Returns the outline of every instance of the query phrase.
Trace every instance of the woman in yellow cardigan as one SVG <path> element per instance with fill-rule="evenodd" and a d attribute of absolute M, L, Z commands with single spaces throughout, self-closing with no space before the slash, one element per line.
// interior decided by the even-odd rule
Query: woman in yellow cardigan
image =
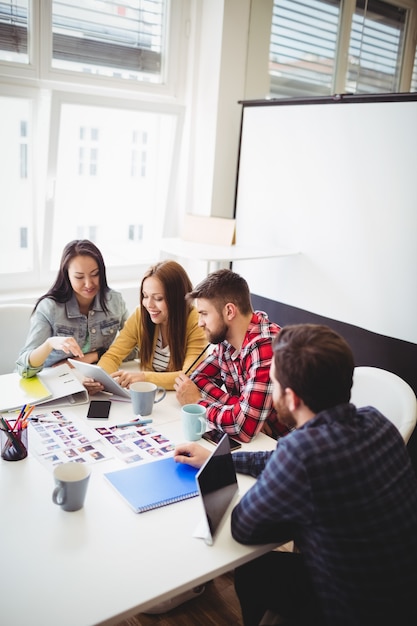
<path fill-rule="evenodd" d="M 143 277 L 140 290 L 140 304 L 130 316 L 111 346 L 100 358 L 98 365 L 113 376 L 124 387 L 128 387 L 132 382 L 143 381 L 152 382 L 172 391 L 175 380 L 179 373 L 197 365 L 198 359 L 207 343 L 204 331 L 198 325 L 198 314 L 195 308 L 185 300 L 185 295 L 192 290 L 192 284 L 183 267 L 175 261 L 167 260 L 150 267 Z M 140 359 L 137 371 L 126 371 L 119 369 L 123 361 L 137 346 Z M 83 382 L 91 394 L 103 390 L 101 384 L 86 378 Z"/>

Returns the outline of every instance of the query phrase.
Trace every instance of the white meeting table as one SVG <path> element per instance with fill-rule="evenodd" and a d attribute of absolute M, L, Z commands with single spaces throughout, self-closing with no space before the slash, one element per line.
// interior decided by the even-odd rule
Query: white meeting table
<path fill-rule="evenodd" d="M 14 462 L 0 461 L 0 489 L 1 497 L 0 530 L 1 535 L 0 572 L 1 622 L 8 626 L 90 626 L 100 624 L 118 624 L 123 620 L 214 578 L 272 549 L 273 545 L 243 546 L 231 537 L 229 511 L 212 547 L 192 535 L 202 517 L 202 505 L 198 497 L 136 515 L 103 477 L 103 472 L 128 466 L 117 457 L 93 465 L 84 508 L 76 512 L 66 512 L 52 502 L 53 479 L 51 470 L 30 453 L 25 460 Z M 176 444 L 184 441 L 181 430 L 180 407 L 173 392 L 168 392 L 164 400 L 154 405 L 152 425 Z M 121 423 L 133 419 L 131 403 L 113 402 L 109 420 L 94 420 L 94 427 Z M 92 424 L 86 418 L 88 404 L 61 408 L 63 414 L 88 429 Z M 242 449 L 274 449 L 276 444 L 274 440 L 261 433 L 249 444 L 243 444 Z M 254 483 L 251 477 L 238 475 L 240 497 Z M 211 444 L 203 443 L 209 450 Z"/>

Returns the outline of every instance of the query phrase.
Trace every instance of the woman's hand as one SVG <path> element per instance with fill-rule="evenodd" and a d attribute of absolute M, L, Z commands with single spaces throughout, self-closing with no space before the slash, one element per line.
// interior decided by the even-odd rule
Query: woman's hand
<path fill-rule="evenodd" d="M 69 337 L 53 336 L 48 338 L 47 342 L 51 350 L 59 350 L 64 352 L 67 354 L 71 354 L 76 357 L 83 358 L 84 355 L 79 345 L 74 337 Z"/>
<path fill-rule="evenodd" d="M 134 372 L 130 372 L 122 370 L 119 370 L 111 374 L 112 378 L 113 378 L 124 388 L 128 388 L 132 382 L 140 382 L 145 381 L 145 376 L 144 372 L 140 371 Z"/>
<path fill-rule="evenodd" d="M 91 378 L 83 378 L 82 383 L 85 387 L 90 395 L 94 395 L 99 392 L 104 391 L 104 386 L 99 382 Z"/>

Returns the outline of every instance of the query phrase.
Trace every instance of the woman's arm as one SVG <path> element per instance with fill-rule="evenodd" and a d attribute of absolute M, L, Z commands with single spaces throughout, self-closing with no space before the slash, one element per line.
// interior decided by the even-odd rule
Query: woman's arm
<path fill-rule="evenodd" d="M 129 316 L 120 332 L 109 348 L 99 360 L 98 365 L 104 369 L 107 373 L 111 374 L 119 370 L 120 366 L 123 361 L 132 351 L 136 347 L 140 348 L 140 309 L 138 306 L 133 313 Z"/>
<path fill-rule="evenodd" d="M 64 337 L 56 335 L 56 329 L 54 324 L 56 303 L 47 299 L 40 302 L 36 310 L 32 315 L 28 334 L 25 345 L 22 349 L 16 363 L 18 373 L 23 377 L 27 378 L 35 376 L 43 367 L 45 362 L 53 350 L 57 350 L 63 352 L 62 357 L 58 357 L 55 361 L 59 361 L 65 354 L 77 356 L 82 354 L 80 347 L 74 338 L 69 336 Z"/>

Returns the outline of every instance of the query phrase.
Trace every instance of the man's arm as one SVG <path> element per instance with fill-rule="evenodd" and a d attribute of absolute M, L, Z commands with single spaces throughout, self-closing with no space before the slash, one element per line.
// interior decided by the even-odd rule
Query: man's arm
<path fill-rule="evenodd" d="M 287 454 L 281 441 L 277 448 L 271 455 L 262 473 L 253 487 L 246 493 L 232 512 L 231 528 L 233 537 L 241 543 L 247 544 L 270 543 L 280 543 L 288 541 L 294 538 L 294 531 L 299 523 L 312 517 L 309 492 L 309 482 L 306 476 L 303 465 L 291 453 Z"/>
<path fill-rule="evenodd" d="M 207 419 L 222 431 L 244 442 L 249 442 L 261 429 L 263 424 L 270 414 L 275 414 L 272 402 L 272 385 L 269 375 L 270 364 L 272 356 L 272 349 L 270 340 L 264 340 L 251 344 L 242 357 L 234 360 L 230 357 L 226 357 L 226 361 L 220 366 L 223 355 L 216 352 L 207 359 L 193 374 L 192 380 L 200 389 L 203 399 L 198 402 L 207 407 Z"/>

